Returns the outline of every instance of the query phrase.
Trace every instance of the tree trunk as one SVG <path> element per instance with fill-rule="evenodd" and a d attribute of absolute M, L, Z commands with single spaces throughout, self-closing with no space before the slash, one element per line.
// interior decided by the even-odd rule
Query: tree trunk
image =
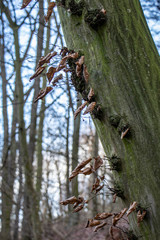
<path fill-rule="evenodd" d="M 89 0 L 85 2 L 86 6 L 84 8 L 81 16 L 74 15 L 68 12 L 65 8 L 59 7 L 60 16 L 67 45 L 70 49 L 79 50 L 84 54 L 87 67 L 90 75 L 89 84 L 94 89 L 96 101 L 99 105 L 102 111 L 101 116 L 94 120 L 97 130 L 107 156 L 117 155 L 121 159 L 122 165 L 122 170 L 116 176 L 116 181 L 124 191 L 124 197 L 123 202 L 127 208 L 131 202 L 136 201 L 143 208 L 147 208 L 148 215 L 138 229 L 135 214 L 131 214 L 130 221 L 131 225 L 136 235 L 142 235 L 142 239 L 159 239 L 159 231 L 160 213 L 159 209 L 160 195 L 159 187 L 160 183 L 160 143 L 159 139 L 160 131 L 160 125 L 159 121 L 160 111 L 160 103 L 159 99 L 160 91 L 160 71 L 159 66 L 160 62 L 158 53 L 151 36 L 146 23 L 140 4 L 138 0 L 126 0 L 122 1 L 112 0 Z M 107 10 L 106 18 L 108 20 L 94 29 L 85 22 L 84 17 L 88 10 L 97 8 Z M 121 140 L 121 134 L 126 128 L 130 129 L 124 138 Z"/>

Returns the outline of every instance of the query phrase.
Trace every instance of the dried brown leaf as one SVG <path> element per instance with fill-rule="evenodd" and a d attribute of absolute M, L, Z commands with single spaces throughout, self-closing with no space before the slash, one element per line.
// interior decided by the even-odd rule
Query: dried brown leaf
<path fill-rule="evenodd" d="M 96 189 L 96 193 L 100 191 L 104 186 L 104 184 L 100 186 Z"/>
<path fill-rule="evenodd" d="M 137 214 L 137 222 L 139 227 L 140 224 L 143 220 L 147 212 L 145 211 L 147 210 L 143 210 L 142 214 L 140 210 L 139 210 Z"/>
<path fill-rule="evenodd" d="M 116 201 L 117 196 L 116 192 L 113 196 L 113 203 L 117 202 Z"/>
<path fill-rule="evenodd" d="M 87 101 L 85 101 L 74 113 L 74 118 L 75 120 L 78 115 L 84 108 L 87 104 Z"/>
<path fill-rule="evenodd" d="M 83 209 L 84 205 L 85 204 L 80 204 L 78 207 L 73 210 L 73 212 L 78 212 Z"/>
<path fill-rule="evenodd" d="M 60 74 L 56 77 L 55 77 L 52 83 L 53 86 L 56 86 L 56 84 L 59 80 L 63 79 L 63 75 L 61 74 Z"/>
<path fill-rule="evenodd" d="M 37 69 L 41 66 L 46 63 L 50 63 L 50 59 L 58 54 L 56 53 L 58 52 L 51 52 L 53 53 L 49 53 L 44 57 L 42 56 L 39 61 L 37 67 Z"/>
<path fill-rule="evenodd" d="M 56 70 L 56 71 L 60 71 L 62 68 L 63 66 L 63 68 L 66 67 L 66 63 L 67 59 L 71 58 L 75 59 L 78 58 L 78 52 L 73 53 L 71 55 L 71 53 L 63 57 L 60 62 Z"/>
<path fill-rule="evenodd" d="M 63 47 L 60 52 L 60 54 L 62 57 L 66 56 L 66 55 L 68 52 L 68 48 L 67 47 Z"/>
<path fill-rule="evenodd" d="M 48 8 L 47 12 L 47 16 L 44 17 L 47 24 L 47 22 L 48 22 L 53 10 L 53 9 L 56 5 L 56 3 L 54 2 L 50 2 Z"/>
<path fill-rule="evenodd" d="M 27 5 L 33 0 L 23 0 L 23 1 L 22 5 L 20 9 L 25 9 L 23 8 L 27 7 Z"/>
<path fill-rule="evenodd" d="M 108 218 L 114 214 L 110 213 L 107 213 L 103 212 L 105 213 L 98 213 L 94 218 L 94 219 L 99 220 L 103 220 Z"/>
<path fill-rule="evenodd" d="M 88 95 L 88 100 L 90 101 L 93 96 L 94 96 L 94 92 L 93 88 L 91 88 Z"/>
<path fill-rule="evenodd" d="M 85 64 L 83 66 L 83 75 L 86 82 L 87 83 L 88 83 L 89 77 L 89 75 L 88 70 Z"/>
<path fill-rule="evenodd" d="M 80 170 L 92 160 L 92 158 L 88 158 L 90 159 L 85 160 L 78 164 L 78 165 L 72 172 L 69 178 L 70 181 L 76 176 L 79 174 Z"/>
<path fill-rule="evenodd" d="M 127 128 L 126 130 L 121 133 L 121 139 L 123 139 L 127 134 L 130 129 L 131 128 Z"/>
<path fill-rule="evenodd" d="M 134 201 L 130 206 L 128 210 L 126 216 L 127 214 L 127 218 L 133 211 L 135 211 L 137 206 L 137 202 Z"/>
<path fill-rule="evenodd" d="M 36 103 L 39 99 L 43 99 L 53 88 L 51 87 L 47 87 L 43 90 L 40 90 L 40 91 L 34 102 Z"/>
<path fill-rule="evenodd" d="M 121 212 L 117 214 L 113 217 L 112 222 L 113 226 L 115 226 L 119 220 L 123 217 L 127 210 L 127 208 L 124 208 Z"/>
<path fill-rule="evenodd" d="M 91 166 L 89 167 L 88 167 L 82 170 L 80 170 L 79 174 L 80 172 L 80 174 L 89 175 L 92 173 L 93 173 L 93 167 Z"/>
<path fill-rule="evenodd" d="M 80 77 L 83 63 L 84 63 L 84 55 L 83 57 L 82 55 L 76 63 L 76 73 L 78 77 Z"/>
<path fill-rule="evenodd" d="M 83 114 L 84 115 L 88 114 L 86 113 L 91 113 L 94 109 L 96 105 L 96 102 L 91 102 L 88 106 Z"/>
<path fill-rule="evenodd" d="M 56 68 L 52 67 L 50 67 L 46 75 L 47 75 L 47 76 L 49 83 L 51 82 L 53 78 L 56 71 Z"/>
<path fill-rule="evenodd" d="M 88 220 L 87 224 L 85 228 L 97 226 L 97 225 L 101 224 L 101 221 L 92 219 L 88 219 Z"/>
<path fill-rule="evenodd" d="M 84 202 L 84 198 L 80 196 L 79 195 L 76 203 L 74 203 L 73 208 L 76 208 L 80 203 Z"/>
<path fill-rule="evenodd" d="M 95 179 L 95 183 L 93 184 L 91 192 L 92 192 L 99 187 L 100 183 L 100 179 L 98 178 L 97 178 Z"/>
<path fill-rule="evenodd" d="M 103 164 L 103 161 L 101 157 L 99 156 L 94 158 L 95 160 L 93 168 L 95 171 Z"/>
<path fill-rule="evenodd" d="M 36 71 L 30 78 L 30 80 L 31 80 L 37 77 L 38 76 L 44 71 L 45 67 L 39 67 Z"/>
<path fill-rule="evenodd" d="M 60 204 L 63 205 L 73 204 L 78 203 L 79 205 L 79 203 L 78 199 L 74 196 L 73 196 L 69 198 L 64 201 L 61 201 Z"/>
<path fill-rule="evenodd" d="M 107 224 L 106 222 L 103 222 L 100 224 L 96 227 L 95 226 L 94 232 L 96 232 Z"/>

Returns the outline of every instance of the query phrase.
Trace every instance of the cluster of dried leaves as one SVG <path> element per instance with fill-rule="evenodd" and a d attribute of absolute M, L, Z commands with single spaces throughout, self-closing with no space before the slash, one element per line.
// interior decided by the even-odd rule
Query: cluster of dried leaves
<path fill-rule="evenodd" d="M 48 22 L 51 16 L 53 9 L 56 5 L 56 3 L 54 2 L 50 2 L 48 6 L 47 13 L 48 14 L 44 17 L 47 24 L 47 22 Z M 28 5 L 32 0 L 23 0 L 23 2 L 21 8 L 22 9 L 26 8 Z"/>
<path fill-rule="evenodd" d="M 76 119 L 76 118 L 81 111 L 87 106 L 87 108 L 86 108 L 84 113 L 82 114 L 85 115 L 88 113 L 92 113 L 96 105 L 96 102 L 92 101 L 92 99 L 94 95 L 94 90 L 91 88 L 90 90 L 87 98 L 89 99 L 83 103 L 74 113 L 74 119 Z M 87 105 L 88 103 L 88 107 Z"/>
<path fill-rule="evenodd" d="M 96 173 L 97 170 L 102 166 L 103 162 L 102 158 L 99 155 L 98 157 L 90 158 L 81 162 L 77 166 L 72 172 L 69 178 L 70 181 L 79 174 L 89 175 L 92 173 Z M 90 201 L 88 200 L 84 200 L 84 198 L 79 196 L 77 199 L 75 196 L 74 196 L 60 202 L 60 204 L 64 205 L 73 204 L 73 212 L 78 212 L 84 208 L 85 204 L 86 204 Z M 95 178 L 95 183 L 93 184 L 91 192 L 95 192 L 96 195 L 104 186 L 105 185 L 100 182 L 104 180 L 104 177 L 99 177 L 97 176 L 96 180 Z M 92 161 L 93 161 L 93 164 L 89 164 L 91 165 L 87 167 L 85 166 L 90 163 Z"/>
<path fill-rule="evenodd" d="M 88 159 L 83 161 L 77 165 L 77 166 L 72 172 L 69 178 L 70 181 L 76 176 L 79 174 L 89 175 L 94 172 L 101 166 L 102 166 L 103 162 L 102 158 L 99 156 L 94 158 L 90 158 Z M 93 160 L 94 160 L 94 164 L 89 166 L 89 167 L 84 168 L 87 164 L 91 162 Z"/>
<path fill-rule="evenodd" d="M 113 229 L 116 227 L 117 227 L 118 222 L 122 219 L 123 219 L 124 215 L 126 214 L 127 217 L 133 212 L 137 210 L 137 202 L 133 202 L 130 206 L 128 210 L 127 209 L 127 208 L 122 209 L 119 213 L 106 213 L 108 212 L 99 213 L 92 219 L 88 219 L 86 226 L 86 228 L 91 227 L 95 227 L 94 230 L 94 232 L 96 232 L 100 229 L 104 227 L 104 226 L 108 224 L 110 225 L 106 220 L 105 222 L 106 218 L 108 221 L 108 218 L 112 217 L 112 224 L 111 224 L 109 232 L 113 240 L 114 238 L 114 233 Z M 146 214 L 146 210 L 143 210 L 141 213 L 140 209 L 137 213 L 137 219 L 138 227 L 143 220 Z M 120 229 L 125 233 L 127 234 L 127 232 L 123 231 L 124 230 L 118 227 Z"/>
<path fill-rule="evenodd" d="M 38 95 L 35 100 L 36 103 L 39 99 L 43 99 L 53 88 L 59 81 L 59 80 L 63 79 L 63 74 L 61 73 L 55 77 L 54 76 L 62 70 L 65 72 L 67 72 L 71 71 L 67 63 L 67 60 L 72 59 L 73 59 L 77 62 L 75 62 L 76 66 L 76 75 L 79 77 L 82 73 L 83 70 L 83 76 L 86 82 L 88 82 L 89 75 L 88 72 L 86 65 L 84 63 L 84 56 L 79 56 L 78 52 L 69 51 L 65 46 L 61 51 L 60 54 L 62 57 L 57 67 L 52 67 L 54 66 L 49 67 L 48 72 L 47 70 L 46 76 L 48 80 L 49 85 L 45 89 L 41 89 Z M 50 63 L 50 61 L 53 57 L 57 55 L 57 52 L 51 52 L 53 53 L 48 53 L 45 57 L 42 56 L 39 61 L 35 72 L 30 78 L 30 80 L 31 80 L 37 77 L 47 68 Z M 94 92 L 92 88 L 91 89 L 88 95 L 88 101 L 84 102 L 75 112 L 74 117 L 75 119 L 76 117 L 88 103 L 90 101 L 91 101 L 93 96 L 94 96 Z M 86 114 L 93 111 L 94 108 L 96 104 L 95 102 L 91 102 L 88 106 L 85 111 L 84 114 Z"/>

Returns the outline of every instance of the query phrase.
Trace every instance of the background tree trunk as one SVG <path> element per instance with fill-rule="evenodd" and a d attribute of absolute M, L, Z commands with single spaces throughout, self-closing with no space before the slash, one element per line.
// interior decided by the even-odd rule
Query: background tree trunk
<path fill-rule="evenodd" d="M 131 202 L 136 201 L 143 208 L 147 208 L 148 216 L 138 229 L 134 213 L 130 218 L 131 225 L 137 235 L 142 235 L 142 239 L 158 239 L 159 235 L 159 231 L 160 213 L 159 208 L 160 194 L 159 190 L 160 180 L 160 140 L 159 142 L 160 128 L 159 118 L 160 116 L 160 71 L 159 66 L 160 62 L 158 53 L 151 36 L 144 17 L 139 1 L 95 0 L 84 1 L 86 5 L 81 16 L 73 15 L 64 8 L 59 7 L 60 16 L 65 38 L 68 48 L 82 51 L 85 57 L 85 61 L 90 75 L 89 84 L 95 90 L 96 101 L 100 106 L 103 116 L 99 119 L 94 120 L 98 133 L 107 156 L 117 155 L 122 160 L 122 171 L 116 174 L 116 181 L 124 191 L 124 204 L 127 208 Z M 84 16 L 87 12 L 86 9 L 91 10 L 97 8 L 107 10 L 107 20 L 103 25 L 98 26 L 96 30 L 89 26 L 84 20 Z M 121 140 L 121 134 L 126 128 L 130 128 L 130 133 Z M 112 121 L 117 119 L 116 124 Z"/>

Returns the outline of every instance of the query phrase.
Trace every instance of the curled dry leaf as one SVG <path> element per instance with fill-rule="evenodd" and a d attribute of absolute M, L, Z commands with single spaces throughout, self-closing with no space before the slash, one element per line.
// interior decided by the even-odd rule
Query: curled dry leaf
<path fill-rule="evenodd" d="M 76 73 L 78 77 L 80 77 L 83 63 L 84 63 L 84 55 L 83 57 L 82 55 L 76 63 Z"/>
<path fill-rule="evenodd" d="M 55 77 L 52 83 L 53 86 L 55 86 L 58 81 L 62 79 L 63 79 L 63 75 L 61 74 L 60 74 L 56 77 Z"/>
<path fill-rule="evenodd" d="M 96 105 L 96 102 L 91 102 L 88 106 L 83 114 L 84 115 L 88 114 L 86 113 L 91 113 L 94 109 Z"/>
<path fill-rule="evenodd" d="M 56 56 L 57 54 L 57 52 L 51 52 L 53 53 L 48 53 L 45 57 L 41 57 L 38 63 L 37 68 L 37 69 L 41 66 L 46 63 L 49 63 L 52 57 Z"/>
<path fill-rule="evenodd" d="M 20 9 L 25 9 L 23 8 L 27 7 L 27 5 L 33 0 L 23 0 L 23 1 L 22 5 Z"/>
<path fill-rule="evenodd" d="M 88 95 L 88 100 L 90 101 L 93 96 L 94 96 L 94 92 L 93 88 L 91 88 Z"/>
<path fill-rule="evenodd" d="M 76 208 L 80 203 L 84 202 L 84 198 L 79 196 L 77 200 L 78 200 L 75 204 L 74 202 L 73 208 Z"/>
<path fill-rule="evenodd" d="M 74 212 L 78 212 L 83 209 L 84 205 L 85 204 L 81 204 L 72 211 Z"/>
<path fill-rule="evenodd" d="M 31 80 L 37 77 L 38 76 L 44 71 L 45 67 L 39 67 L 36 71 L 30 78 L 30 80 Z"/>
<path fill-rule="evenodd" d="M 126 130 L 121 133 L 121 139 L 122 139 L 126 136 L 130 129 L 131 128 L 127 128 Z"/>
<path fill-rule="evenodd" d="M 56 72 L 58 72 L 62 70 L 63 68 L 63 72 L 66 67 L 66 63 L 64 63 L 64 64 L 59 66 L 56 68 Z"/>
<path fill-rule="evenodd" d="M 102 222 L 102 223 L 95 227 L 94 232 L 96 232 L 107 224 L 106 222 Z"/>
<path fill-rule="evenodd" d="M 134 201 L 130 206 L 128 210 L 126 216 L 127 214 L 127 218 L 133 211 L 135 211 L 137 206 L 137 202 Z"/>
<path fill-rule="evenodd" d="M 117 196 L 116 192 L 113 196 L 113 203 L 117 202 L 116 201 Z"/>
<path fill-rule="evenodd" d="M 99 156 L 94 158 L 95 160 L 93 168 L 95 171 L 103 164 L 103 161 L 101 157 Z"/>
<path fill-rule="evenodd" d="M 110 213 L 107 213 L 103 212 L 105 213 L 98 213 L 94 218 L 94 219 L 99 220 L 103 220 L 108 218 L 114 214 Z"/>
<path fill-rule="evenodd" d="M 124 208 L 121 212 L 117 214 L 113 217 L 112 222 L 113 226 L 115 226 L 119 220 L 123 217 L 127 210 L 127 208 Z"/>
<path fill-rule="evenodd" d="M 43 99 L 53 88 L 51 87 L 47 87 L 43 90 L 40 90 L 40 91 L 34 102 L 36 103 L 39 99 Z"/>
<path fill-rule="evenodd" d="M 81 162 L 82 163 L 79 163 L 77 167 L 73 170 L 69 178 L 70 181 L 76 176 L 78 175 L 81 169 L 89 163 L 92 159 L 93 158 L 90 158 L 86 160 Z"/>
<path fill-rule="evenodd" d="M 44 17 L 47 24 L 47 22 L 48 22 L 53 10 L 53 9 L 56 5 L 56 3 L 54 2 L 50 2 L 48 8 L 47 12 L 47 16 Z"/>
<path fill-rule="evenodd" d="M 46 75 L 47 75 L 47 76 L 49 83 L 50 83 L 53 78 L 56 71 L 56 68 L 52 67 L 50 67 Z"/>
<path fill-rule="evenodd" d="M 64 66 L 63 69 L 66 65 L 67 58 L 68 59 L 73 58 L 74 59 L 78 58 L 78 52 L 73 53 L 71 55 L 71 53 L 63 57 L 60 62 L 56 70 L 56 71 L 60 71 L 62 68 L 62 66 Z"/>
<path fill-rule="evenodd" d="M 85 80 L 86 83 L 88 83 L 89 78 L 89 74 L 86 66 L 84 63 L 83 68 L 83 76 Z"/>
<path fill-rule="evenodd" d="M 98 178 L 97 178 L 95 179 L 95 183 L 93 184 L 91 192 L 92 192 L 99 187 L 100 183 L 100 179 Z"/>
<path fill-rule="evenodd" d="M 90 219 L 88 219 L 88 221 L 85 227 L 85 228 L 97 226 L 98 225 L 102 223 L 98 220 Z"/>
<path fill-rule="evenodd" d="M 79 174 L 80 172 L 80 174 L 89 175 L 92 173 L 93 173 L 93 167 L 91 166 L 89 167 L 88 167 L 82 170 L 80 170 Z"/>
<path fill-rule="evenodd" d="M 62 57 L 66 56 L 66 55 L 68 52 L 68 48 L 67 47 L 63 47 L 60 52 L 60 54 Z"/>
<path fill-rule="evenodd" d="M 74 196 L 73 196 L 69 198 L 64 201 L 61 201 L 60 204 L 63 205 L 73 204 L 78 203 L 79 205 L 79 203 L 78 199 Z"/>
<path fill-rule="evenodd" d="M 87 101 L 85 101 L 74 113 L 74 118 L 75 120 L 78 115 L 84 108 L 87 104 Z"/>
<path fill-rule="evenodd" d="M 143 220 L 147 212 L 145 211 L 147 210 L 143 210 L 142 214 L 140 210 L 139 210 L 137 214 L 137 222 L 139 227 L 140 224 Z"/>
<path fill-rule="evenodd" d="M 96 189 L 96 193 L 100 191 L 104 186 L 104 184 L 100 186 Z"/>

